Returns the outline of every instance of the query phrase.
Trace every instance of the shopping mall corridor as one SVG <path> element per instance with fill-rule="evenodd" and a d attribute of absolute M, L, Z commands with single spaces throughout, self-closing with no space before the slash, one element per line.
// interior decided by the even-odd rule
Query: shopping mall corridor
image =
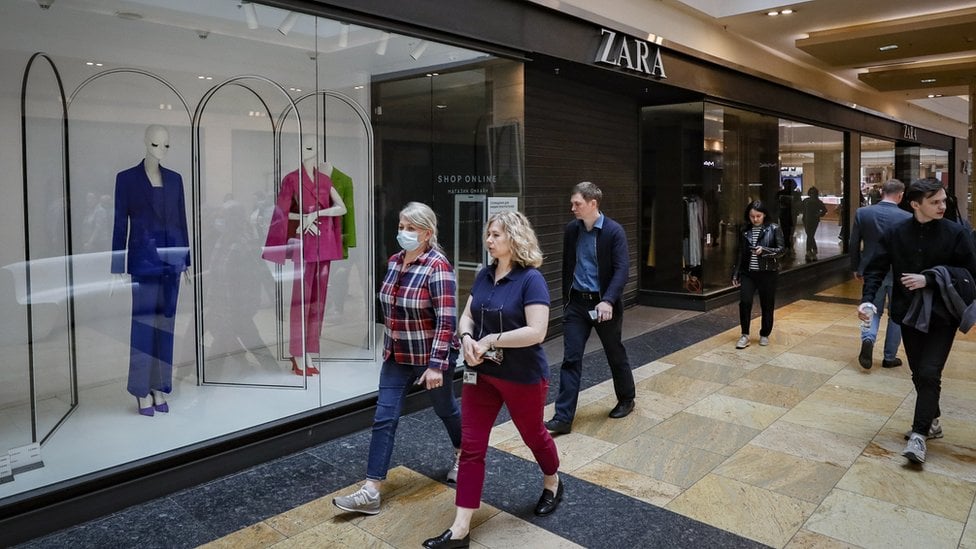
<path fill-rule="evenodd" d="M 958 337 L 944 374 L 941 409 L 945 438 L 930 441 L 925 469 L 908 467 L 901 455 L 915 400 L 907 366 L 882 370 L 879 344 L 872 370 L 858 366 L 859 336 L 855 310 L 860 284 L 853 281 L 780 305 L 769 347 L 733 348 L 738 335 L 736 303 L 703 314 L 639 307 L 626 311 L 627 345 L 638 382 L 637 409 L 623 420 L 606 417 L 615 400 L 602 351 L 587 354 L 580 408 L 571 434 L 557 437 L 566 497 L 555 514 L 540 518 L 531 513 L 541 489 L 541 475 L 506 415 L 500 419 L 492 434 L 484 502 L 474 518 L 472 548 L 641 547 L 976 547 L 976 368 L 976 331 Z M 384 488 L 382 512 L 375 516 L 350 515 L 332 506 L 332 497 L 358 488 L 364 474 L 369 434 L 367 430 L 24 544 L 28 547 L 359 547 L 420 547 L 422 540 L 439 534 L 452 524 L 454 489 L 442 481 L 451 461 L 449 442 L 439 421 L 429 409 L 402 419 L 391 474 Z M 556 384 L 560 351 L 559 340 L 548 344 Z"/>

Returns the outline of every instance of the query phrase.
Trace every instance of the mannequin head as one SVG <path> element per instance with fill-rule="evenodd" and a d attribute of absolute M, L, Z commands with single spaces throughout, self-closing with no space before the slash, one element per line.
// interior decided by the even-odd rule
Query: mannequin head
<path fill-rule="evenodd" d="M 316 135 L 304 135 L 302 138 L 302 157 L 303 161 L 315 160 L 317 156 L 318 148 L 317 144 L 318 142 Z"/>
<path fill-rule="evenodd" d="M 146 129 L 145 136 L 145 141 L 147 156 L 154 158 L 158 161 L 163 159 L 166 155 L 169 149 L 169 134 L 165 127 L 158 125 L 151 125 Z"/>

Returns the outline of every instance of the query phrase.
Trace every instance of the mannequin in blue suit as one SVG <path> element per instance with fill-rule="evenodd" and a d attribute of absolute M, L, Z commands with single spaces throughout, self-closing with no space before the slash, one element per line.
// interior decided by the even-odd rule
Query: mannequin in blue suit
<path fill-rule="evenodd" d="M 118 173 L 116 178 L 112 265 L 110 270 L 119 278 L 131 275 L 132 301 L 132 315 L 128 391 L 137 398 L 139 414 L 150 417 L 156 412 L 169 412 L 169 406 L 164 396 L 172 391 L 173 332 L 181 272 L 189 279 L 187 271 L 190 264 L 188 235 L 182 177 L 176 172 L 159 166 L 169 149 L 169 133 L 163 126 L 150 125 L 145 132 L 146 158 L 137 165 Z"/>

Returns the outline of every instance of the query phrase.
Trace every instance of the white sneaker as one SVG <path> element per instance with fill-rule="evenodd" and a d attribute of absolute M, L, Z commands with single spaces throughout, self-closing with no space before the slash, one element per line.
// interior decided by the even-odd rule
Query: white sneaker
<path fill-rule="evenodd" d="M 759 345 L 762 346 L 768 346 L 770 342 L 769 343 L 769 338 L 765 336 L 761 336 L 759 339 Z"/>
<path fill-rule="evenodd" d="M 447 482 L 452 483 L 457 483 L 457 480 L 459 468 L 459 463 L 460 453 L 456 451 L 453 461 L 452 467 L 448 472 L 446 478 Z"/>
<path fill-rule="evenodd" d="M 902 454 L 905 457 L 910 461 L 917 464 L 922 464 L 925 462 L 926 448 L 925 438 L 920 434 L 916 433 L 912 433 L 907 444 L 905 449 Z"/>
<path fill-rule="evenodd" d="M 944 434 L 940 422 L 939 418 L 935 418 L 932 422 L 929 429 L 926 439 L 932 439 L 943 438 Z M 904 438 L 905 440 L 909 440 L 913 431 L 910 430 L 905 433 Z"/>
<path fill-rule="evenodd" d="M 379 492 L 374 496 L 370 495 L 365 485 L 364 486 L 350 495 L 337 497 L 333 499 L 333 504 L 337 507 L 348 512 L 356 512 L 371 515 L 377 515 L 380 511 L 381 498 Z"/>
<path fill-rule="evenodd" d="M 748 335 L 742 335 L 738 340 L 736 344 L 736 349 L 743 349 L 749 346 L 750 343 Z"/>

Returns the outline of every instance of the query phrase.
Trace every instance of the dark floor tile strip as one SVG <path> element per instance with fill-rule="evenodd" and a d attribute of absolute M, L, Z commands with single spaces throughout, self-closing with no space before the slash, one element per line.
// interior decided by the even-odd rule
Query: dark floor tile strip
<path fill-rule="evenodd" d="M 843 304 L 859 305 L 861 301 L 857 298 L 853 298 L 837 296 L 816 295 L 812 295 L 804 299 L 812 301 Z"/>

